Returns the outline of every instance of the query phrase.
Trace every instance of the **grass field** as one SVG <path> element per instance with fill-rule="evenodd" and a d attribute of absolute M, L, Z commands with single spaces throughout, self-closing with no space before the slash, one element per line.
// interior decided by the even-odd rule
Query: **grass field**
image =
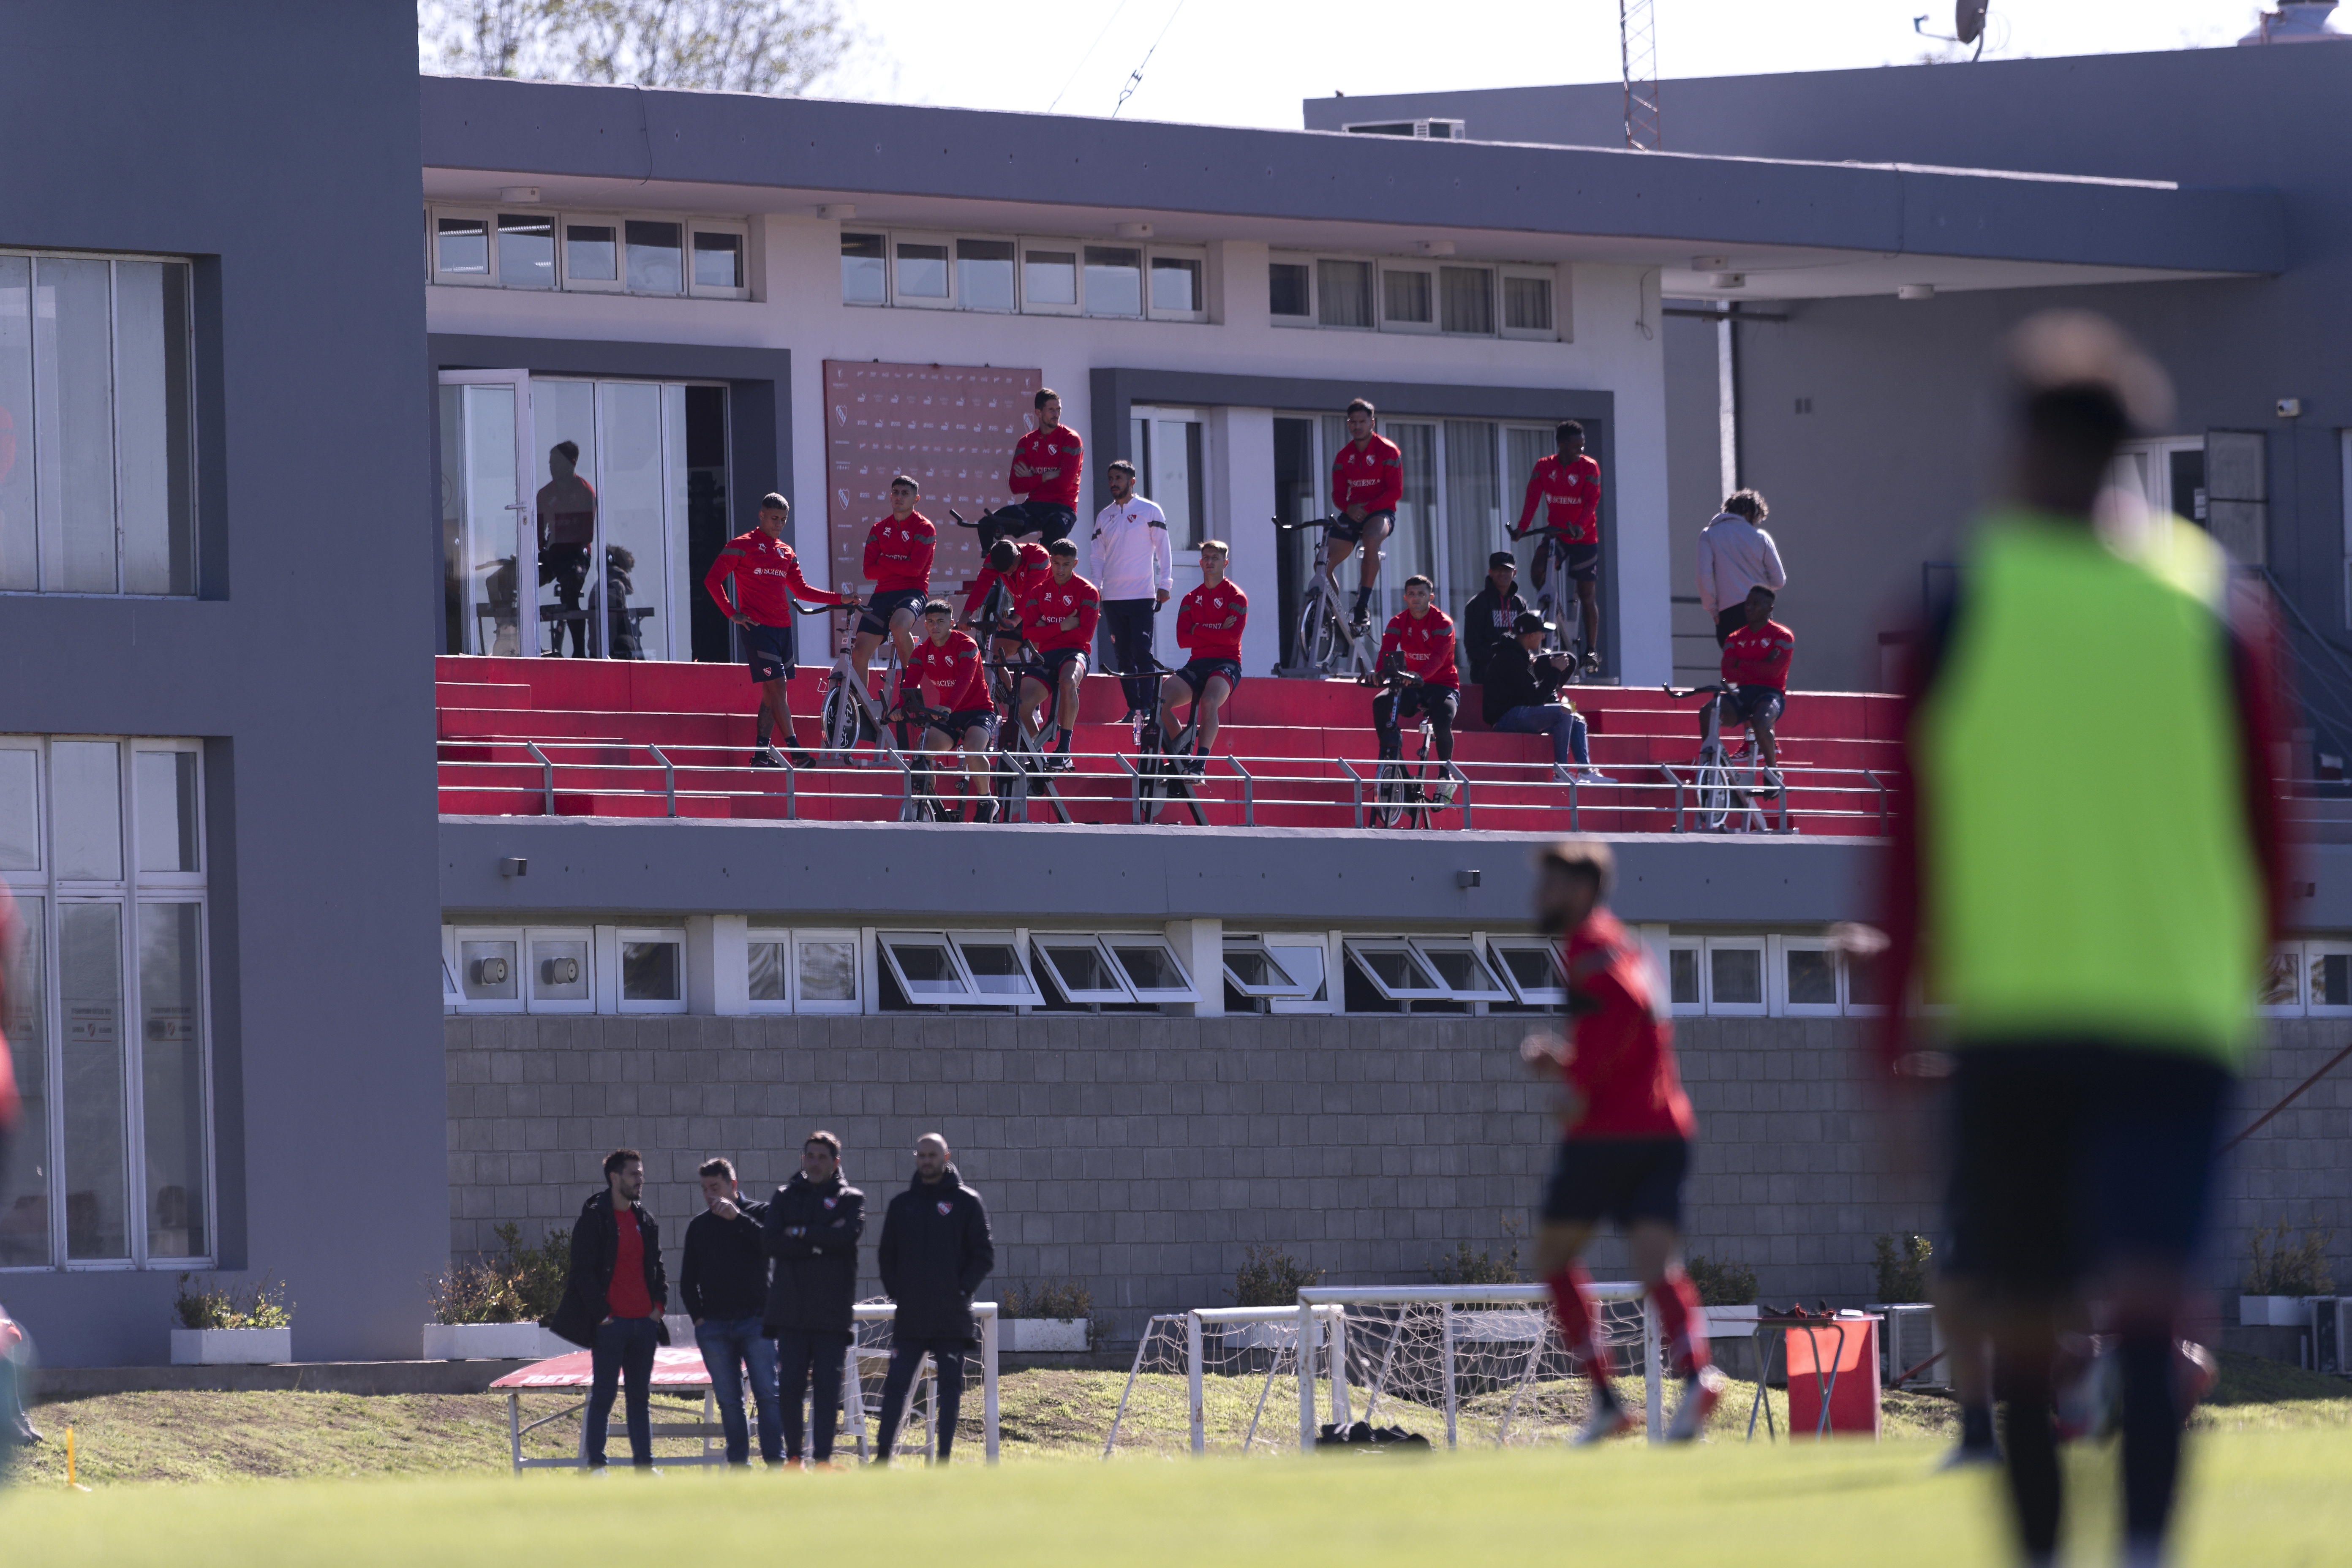
<path fill-rule="evenodd" d="M 1749 1388 L 1736 1388 L 1709 1446 L 1670 1453 L 1629 1441 L 1594 1454 L 1534 1449 L 1182 1460 L 1182 1385 L 1145 1385 L 1129 1410 L 1137 1437 L 1109 1467 L 1093 1461 L 1124 1379 L 1114 1373 L 1025 1373 L 1003 1380 L 1004 1466 L 778 1477 L 670 1469 L 651 1479 L 618 1472 L 594 1484 L 565 1472 L 507 1476 L 504 1397 L 184 1394 L 125 1395 L 41 1406 L 36 1414 L 50 1436 L 0 1502 L 0 1561 L 265 1568 L 274 1563 L 511 1563 L 618 1553 L 944 1552 L 960 1564 L 1195 1563 L 1212 1562 L 1482 1563 L 1591 1551 L 1658 1564 L 1903 1563 L 1905 1568 L 2006 1562 L 1996 1481 L 1983 1475 L 1940 1477 L 1932 1468 L 1950 1429 L 1949 1404 L 1928 1396 L 1890 1395 L 1886 1442 L 1769 1447 L 1739 1443 Z M 2199 1413 L 2183 1563 L 2319 1565 L 2352 1558 L 2352 1384 L 2231 1356 L 2213 1400 Z M 2115 1455 L 2106 1447 L 2072 1454 L 2074 1545 L 2095 1563 L 2110 1546 Z M 1256 1388 L 1211 1385 L 1210 1424 L 1239 1434 Z M 62 1438 L 71 1424 L 87 1494 L 63 1489 Z M 1296 1428 L 1270 1397 L 1260 1448 L 1271 1454 Z M 175 1485 L 274 1479 L 300 1485 Z"/>

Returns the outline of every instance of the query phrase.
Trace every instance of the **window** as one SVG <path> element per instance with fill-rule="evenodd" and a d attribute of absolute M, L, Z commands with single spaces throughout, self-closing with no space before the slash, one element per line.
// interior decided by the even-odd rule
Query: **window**
<path fill-rule="evenodd" d="M 1223 944 L 1223 966 L 1229 1006 L 1236 996 L 1246 1003 L 1272 998 L 1297 999 L 1307 996 L 1314 987 L 1298 979 L 1265 941 L 1257 938 L 1227 938 Z"/>
<path fill-rule="evenodd" d="M 1321 326 L 1370 329 L 1374 325 L 1371 299 L 1371 263 L 1363 261 L 1343 260 L 1318 260 L 1316 264 L 1318 320 Z"/>
<path fill-rule="evenodd" d="M 1706 978 L 1707 1011 L 1717 1015 L 1763 1015 L 1768 1009 L 1765 984 L 1766 942 L 1762 937 L 1706 938 Z"/>
<path fill-rule="evenodd" d="M 592 958 L 593 933 L 589 929 L 530 931 L 524 941 L 529 958 L 524 970 L 528 1010 L 534 1012 L 593 1012 L 594 1001 Z"/>
<path fill-rule="evenodd" d="M 742 299 L 750 298 L 747 256 L 749 229 L 731 226 L 719 227 L 698 223 L 690 226 L 692 258 L 691 290 L 696 297 Z"/>
<path fill-rule="evenodd" d="M 950 939 L 971 983 L 976 1003 L 1012 1005 L 1042 1005 L 1045 1000 L 1024 957 L 1016 934 L 1011 931 L 974 932 L 950 932 Z"/>
<path fill-rule="evenodd" d="M 569 289 L 617 290 L 623 287 L 619 226 L 611 220 L 581 222 L 566 219 L 563 223 L 563 286 Z"/>
<path fill-rule="evenodd" d="M 1516 939 L 1489 941 L 1489 951 L 1518 1002 L 1527 1006 L 1562 1007 L 1566 1003 L 1565 977 L 1557 947 L 1549 941 Z"/>
<path fill-rule="evenodd" d="M 1383 268 L 1382 272 L 1382 324 L 1392 330 L 1434 330 L 1432 274 L 1426 269 Z"/>
<path fill-rule="evenodd" d="M 1311 267 L 1304 263 L 1276 261 L 1269 268 L 1269 313 L 1278 321 L 1286 318 L 1303 321 L 1312 316 L 1310 295 Z"/>
<path fill-rule="evenodd" d="M 1842 1011 L 1842 979 L 1840 960 L 1824 940 L 1783 936 L 1772 938 L 1769 949 L 1774 992 L 1773 1011 L 1785 1016 L 1836 1016 Z"/>
<path fill-rule="evenodd" d="M 14 447 L 14 461 L 0 460 L 0 591 L 142 595 L 193 595 L 196 591 L 194 484 L 191 268 L 184 262 L 0 252 L 0 433 Z"/>
<path fill-rule="evenodd" d="M 2303 944 L 2306 976 L 2306 1010 L 2313 1016 L 2352 1016 L 2352 943 L 2314 941 Z"/>
<path fill-rule="evenodd" d="M 943 307 L 951 301 L 949 243 L 943 239 L 935 241 L 900 238 L 895 242 L 893 301 L 898 305 Z"/>
<path fill-rule="evenodd" d="M 1442 331 L 1450 333 L 1493 335 L 1495 331 L 1493 270 L 1485 268 L 1444 267 L 1438 269 Z"/>
<path fill-rule="evenodd" d="M 619 978 L 618 1012 L 682 1013 L 688 1010 L 684 981 L 684 932 L 677 930 L 620 930 L 615 932 Z"/>
<path fill-rule="evenodd" d="M 1503 296 L 1502 336 L 1554 339 L 1560 335 L 1555 325 L 1552 277 L 1542 272 L 1504 270 L 1501 275 Z"/>
<path fill-rule="evenodd" d="M 1670 1009 L 1676 1014 L 1699 1014 L 1705 1011 L 1703 975 L 1704 944 L 1696 939 L 1669 941 L 1666 950 L 1666 966 Z"/>
<path fill-rule="evenodd" d="M 955 286 L 964 309 L 1009 312 L 1018 308 L 1015 289 L 1015 245 L 1010 241 L 961 239 L 956 242 L 957 274 Z"/>
<path fill-rule="evenodd" d="M 1383 1001 L 1399 1002 L 1422 999 L 1451 1000 L 1450 988 L 1402 939 L 1348 938 L 1344 951 Z"/>
<path fill-rule="evenodd" d="M 1040 933 L 1032 935 L 1032 946 L 1039 960 L 1039 966 L 1066 1002 L 1077 1005 L 1124 1004 L 1137 1000 L 1123 976 L 1095 937 Z"/>
<path fill-rule="evenodd" d="M 747 935 L 748 1000 L 752 1013 L 855 1014 L 861 1011 L 858 933 L 854 931 L 788 930 L 753 926 Z"/>
<path fill-rule="evenodd" d="M 1022 281 L 1022 309 L 1032 313 L 1076 314 L 1079 308 L 1079 280 L 1078 254 L 1075 247 L 1024 246 Z"/>
<path fill-rule="evenodd" d="M 1169 252 L 1155 247 L 1150 258 L 1150 314 L 1156 319 L 1195 321 L 1206 320 L 1203 257 Z"/>
<path fill-rule="evenodd" d="M 751 298 L 749 225 L 740 220 L 574 213 L 490 211 L 434 205 L 425 214 L 429 280 L 436 284 L 543 290 L 619 292 L 743 300 Z"/>
<path fill-rule="evenodd" d="M 1034 1006 L 1045 1003 L 1024 958 L 1016 933 L 1009 931 L 904 932 L 886 931 L 877 934 L 877 946 L 901 995 L 911 1005 Z"/>
<path fill-rule="evenodd" d="M 434 219 L 434 268 L 436 283 L 488 284 L 492 280 L 491 268 L 490 219 L 488 214 L 441 215 Z"/>
<path fill-rule="evenodd" d="M 1514 999 L 1479 952 L 1475 942 L 1458 938 L 1415 938 L 1411 941 L 1412 949 L 1447 988 L 1454 1001 L 1507 1002 Z"/>
<path fill-rule="evenodd" d="M 1308 935 L 1268 935 L 1263 939 L 1268 954 L 1299 984 L 1303 994 L 1297 998 L 1267 997 L 1266 1007 L 1271 1014 L 1328 1014 L 1334 1010 L 1334 1000 L 1328 984 L 1329 949 L 1327 937 L 1319 933 Z"/>
<path fill-rule="evenodd" d="M 675 222 L 631 219 L 625 223 L 626 282 L 629 291 L 659 294 L 677 294 L 683 291 L 683 271 L 681 249 L 681 226 Z"/>
<path fill-rule="evenodd" d="M 558 281 L 555 267 L 555 221 L 551 215 L 522 215 L 501 213 L 498 217 L 499 283 L 507 288 L 552 289 Z"/>
<path fill-rule="evenodd" d="M 200 1266 L 214 1252 L 201 749 L 198 742 L 89 737 L 0 737 L 0 872 L 15 895 L 26 938 L 11 959 L 5 1031 L 25 1111 L 6 1182 L 14 1205 L 0 1221 L 0 1268 Z"/>
<path fill-rule="evenodd" d="M 973 990 L 950 942 L 942 933 L 884 932 L 877 937 L 879 950 L 902 995 L 908 1003 L 919 1005 L 973 1001 Z"/>
<path fill-rule="evenodd" d="M 1089 246 L 1085 247 L 1084 305 L 1087 315 L 1112 317 L 1139 317 L 1143 316 L 1141 270 L 1142 252 L 1137 248 Z"/>
<path fill-rule="evenodd" d="M 1156 935 L 1105 935 L 1100 942 L 1138 1001 L 1148 1003 L 1190 1003 L 1198 999 L 1187 972 L 1165 939 Z"/>
<path fill-rule="evenodd" d="M 866 305 L 887 304 L 887 240 L 883 235 L 844 232 L 841 237 L 842 289 L 844 303 Z"/>
<path fill-rule="evenodd" d="M 2274 948 L 2267 956 L 2258 994 L 2261 1012 L 2272 1016 L 2294 1016 L 2304 1012 L 2302 954 L 2296 945 L 2287 944 Z"/>
<path fill-rule="evenodd" d="M 522 933 L 518 930 L 460 930 L 456 936 L 457 963 L 460 994 L 473 1012 L 522 1011 Z"/>

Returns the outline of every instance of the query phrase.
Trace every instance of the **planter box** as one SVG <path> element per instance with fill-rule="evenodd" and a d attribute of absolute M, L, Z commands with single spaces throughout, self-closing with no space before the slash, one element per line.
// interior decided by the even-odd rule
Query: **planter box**
<path fill-rule="evenodd" d="M 273 1329 L 194 1330 L 175 1329 L 171 1331 L 172 1365 L 274 1364 L 292 1362 L 291 1327 Z"/>
<path fill-rule="evenodd" d="M 2307 1298 L 2294 1296 L 2271 1296 L 2240 1295 L 2240 1324 L 2249 1326 L 2264 1326 L 2308 1329 L 2311 1325 L 2311 1314 Z"/>
<path fill-rule="evenodd" d="M 1083 1352 L 1088 1349 L 1088 1322 L 1085 1320 L 1004 1319 L 999 1323 L 1002 1338 L 1001 1351 L 1027 1352 Z"/>
<path fill-rule="evenodd" d="M 1706 1306 L 1702 1308 L 1710 1338 L 1748 1338 L 1753 1331 L 1760 1310 L 1756 1304 L 1731 1306 Z"/>
<path fill-rule="evenodd" d="M 422 1354 L 426 1361 L 549 1359 L 576 1349 L 533 1321 L 508 1323 L 429 1324 L 423 1328 Z"/>

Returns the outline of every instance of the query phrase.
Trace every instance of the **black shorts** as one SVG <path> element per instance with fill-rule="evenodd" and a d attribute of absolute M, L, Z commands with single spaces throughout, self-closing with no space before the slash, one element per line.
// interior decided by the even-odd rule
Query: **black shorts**
<path fill-rule="evenodd" d="M 955 710 L 948 714 L 944 720 L 928 726 L 948 734 L 955 743 L 961 744 L 970 730 L 975 727 L 983 727 L 987 732 L 987 740 L 993 741 L 999 716 L 992 708 L 985 709 Z"/>
<path fill-rule="evenodd" d="M 790 677 L 797 670 L 795 630 L 792 626 L 776 626 L 755 623 L 739 625 L 738 630 L 744 657 L 753 681 L 761 683 Z"/>
<path fill-rule="evenodd" d="M 1689 1144 L 1676 1137 L 1588 1138 L 1562 1139 L 1544 1195 L 1542 1217 L 1547 1222 L 1591 1222 L 1607 1218 L 1623 1229 L 1641 1220 L 1658 1220 L 1679 1231 L 1682 1185 L 1689 1165 Z"/>
<path fill-rule="evenodd" d="M 1582 584 L 1597 581 L 1601 547 L 1596 542 L 1587 543 L 1566 542 L 1562 545 L 1563 569 L 1570 579 Z"/>
<path fill-rule="evenodd" d="M 1243 679 L 1241 664 L 1237 659 L 1224 658 L 1196 659 L 1172 673 L 1175 678 L 1184 682 L 1197 699 L 1204 692 L 1207 682 L 1212 677 L 1222 676 L 1226 681 L 1230 690 L 1237 689 Z"/>
<path fill-rule="evenodd" d="M 980 544 L 983 552 L 999 538 L 1016 538 L 1032 531 L 1039 533 L 1041 544 L 1049 545 L 1068 536 L 1077 523 L 1074 508 L 1034 500 L 1012 503 L 985 517 Z"/>
<path fill-rule="evenodd" d="M 1343 513 L 1335 515 L 1327 527 L 1326 541 L 1341 540 L 1354 544 L 1361 541 L 1364 527 L 1375 520 L 1385 520 L 1393 531 L 1394 514 L 1392 510 L 1367 512 L 1361 522 L 1350 521 Z"/>
<path fill-rule="evenodd" d="M 2221 1067 L 2200 1058 L 2071 1039 L 1974 1045 L 1960 1049 L 1952 1088 L 1954 1163 L 1948 1198 L 1953 1256 L 1946 1271 L 1981 1281 L 1999 1295 L 2031 1300 L 2063 1294 L 2104 1263 L 2125 1258 L 2182 1268 L 2193 1258 L 2204 1229 L 2222 1118 L 2233 1097 L 2233 1080 Z"/>
<path fill-rule="evenodd" d="M 901 589 L 876 593 L 866 603 L 856 629 L 863 635 L 886 636 L 889 634 L 889 623 L 898 609 L 907 608 L 916 612 L 919 622 L 922 607 L 929 595 L 925 590 Z"/>
<path fill-rule="evenodd" d="M 1088 650 L 1083 647 L 1038 651 L 1034 661 L 1024 666 L 1024 671 L 1049 687 L 1056 686 L 1064 668 L 1074 660 L 1087 658 Z"/>
<path fill-rule="evenodd" d="M 1776 721 L 1786 710 L 1785 694 L 1776 689 L 1757 685 L 1740 685 L 1724 701 L 1724 719 L 1731 721 L 1750 723 Z"/>
<path fill-rule="evenodd" d="M 1373 716 L 1376 729 L 1384 731 L 1401 730 L 1404 721 L 1427 713 L 1433 721 L 1450 727 L 1458 711 L 1460 693 L 1456 688 L 1421 684 L 1381 694 L 1373 700 Z"/>

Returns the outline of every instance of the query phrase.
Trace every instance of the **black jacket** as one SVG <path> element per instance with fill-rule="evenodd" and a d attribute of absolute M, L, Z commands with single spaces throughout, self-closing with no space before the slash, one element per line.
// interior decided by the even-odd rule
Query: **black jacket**
<path fill-rule="evenodd" d="M 608 1294 L 616 1261 L 618 1229 L 609 1188 L 592 1196 L 584 1203 L 572 1234 L 566 1294 L 555 1312 L 541 1321 L 542 1326 L 572 1344 L 593 1348 L 596 1329 L 609 1314 Z M 656 1224 L 640 1203 L 632 1205 L 643 1246 L 645 1284 L 664 1345 L 669 1342 L 667 1328 L 659 1323 L 667 1301 L 667 1289 Z"/>
<path fill-rule="evenodd" d="M 761 1315 L 768 1295 L 768 1261 L 763 1248 L 761 1221 L 767 1205 L 738 1199 L 739 1217 L 724 1222 L 707 1209 L 688 1223 L 683 1252 L 679 1294 L 684 1310 L 698 1321 L 707 1318 L 735 1320 Z"/>
<path fill-rule="evenodd" d="M 1508 595 L 1499 595 L 1490 580 L 1466 605 L 1459 623 L 1472 682 L 1483 683 L 1490 659 L 1497 646 L 1511 641 L 1510 626 L 1515 616 L 1528 607 L 1515 587 Z"/>
<path fill-rule="evenodd" d="M 980 1286 L 993 1268 L 994 1253 L 984 1206 L 977 1192 L 962 1184 L 959 1173 L 950 1165 L 939 1183 L 927 1184 L 918 1176 L 887 1206 L 877 1258 L 883 1286 L 897 1307 L 893 1328 L 893 1343 L 927 1340 L 975 1341 L 979 1334 L 969 1307 Z"/>
<path fill-rule="evenodd" d="M 864 1226 L 864 1193 L 846 1184 L 837 1171 L 830 1182 L 819 1184 L 798 1173 L 766 1205 L 761 1234 L 764 1249 L 775 1261 L 762 1326 L 771 1336 L 785 1331 L 853 1334 L 857 1274 L 857 1250 Z"/>
<path fill-rule="evenodd" d="M 1541 663 L 1514 638 L 1508 638 L 1494 650 L 1482 685 L 1482 712 L 1486 722 L 1491 725 L 1514 707 L 1540 705 L 1550 702 L 1567 675 L 1563 660 L 1546 659 Z"/>

